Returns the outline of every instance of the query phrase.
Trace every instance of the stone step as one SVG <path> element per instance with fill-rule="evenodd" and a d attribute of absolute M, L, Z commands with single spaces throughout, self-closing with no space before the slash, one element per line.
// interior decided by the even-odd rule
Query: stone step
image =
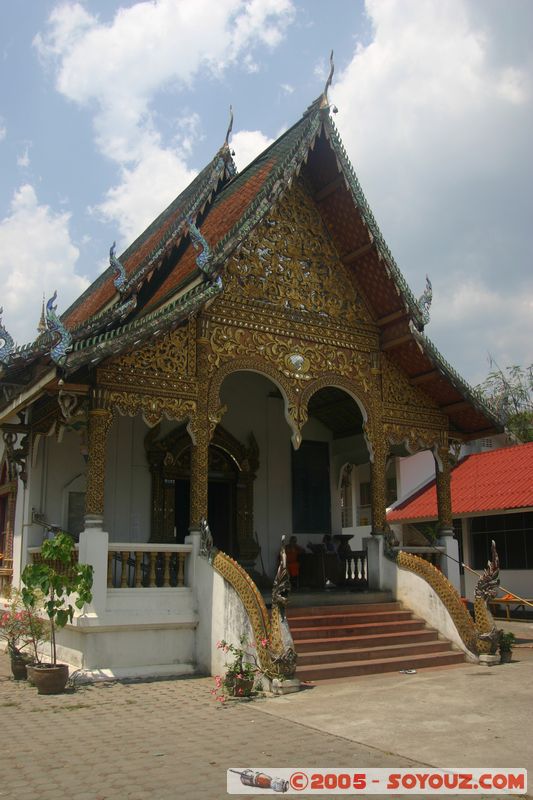
<path fill-rule="evenodd" d="M 298 667 L 313 665 L 370 660 L 376 660 L 404 656 L 418 655 L 430 653 L 452 651 L 452 644 L 444 640 L 435 639 L 430 641 L 414 642 L 409 641 L 397 644 L 390 644 L 383 646 L 338 649 L 316 650 L 298 653 Z"/>
<path fill-rule="evenodd" d="M 292 619 L 293 617 L 314 616 L 341 613 L 355 613 L 360 614 L 384 612 L 399 611 L 403 609 L 399 602 L 383 602 L 381 603 L 360 603 L 321 605 L 297 606 L 290 605 L 286 610 L 287 618 Z"/>
<path fill-rule="evenodd" d="M 396 630 L 388 633 L 340 637 L 323 637 L 323 631 L 316 631 L 316 638 L 294 640 L 295 649 L 298 654 L 313 651 L 323 651 L 329 649 L 335 650 L 346 649 L 357 649 L 400 644 L 425 642 L 438 640 L 437 632 L 428 628 L 421 628 L 417 630 L 400 631 Z"/>
<path fill-rule="evenodd" d="M 308 627 L 312 626 L 321 627 L 326 627 L 359 624 L 366 624 L 388 622 L 397 622 L 412 619 L 412 613 L 407 610 L 386 610 L 388 611 L 364 612 L 335 612 L 328 614 L 323 612 L 311 615 L 297 616 L 291 616 L 289 620 L 291 628 Z"/>
<path fill-rule="evenodd" d="M 414 631 L 422 629 L 425 623 L 421 620 L 415 619 L 404 619 L 406 620 L 387 622 L 372 622 L 368 623 L 362 622 L 351 624 L 332 625 L 327 627 L 323 626 L 318 627 L 312 625 L 303 627 L 290 625 L 291 633 L 295 642 L 299 640 L 321 637 L 334 637 L 334 638 L 365 635 L 393 633 L 396 631 Z"/>
<path fill-rule="evenodd" d="M 319 682 L 325 680 L 399 671 L 403 669 L 415 669 L 464 663 L 464 654 L 458 651 L 448 650 L 448 651 L 426 654 L 411 654 L 398 656 L 391 658 L 385 658 L 364 660 L 346 661 L 331 664 L 298 666 L 296 672 L 296 677 L 303 681 Z"/>

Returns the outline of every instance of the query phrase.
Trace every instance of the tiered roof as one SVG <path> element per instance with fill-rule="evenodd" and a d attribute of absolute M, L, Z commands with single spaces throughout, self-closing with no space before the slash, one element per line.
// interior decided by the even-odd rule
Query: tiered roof
<path fill-rule="evenodd" d="M 445 361 L 423 333 L 427 315 L 407 285 L 377 225 L 330 116 L 327 101 L 324 94 L 307 109 L 303 117 L 238 175 L 226 143 L 196 178 L 119 258 L 124 270 L 124 279 L 118 290 L 115 271 L 111 265 L 60 318 L 72 337 L 70 348 L 60 365 L 67 375 L 88 364 L 96 364 L 109 356 L 126 350 L 175 327 L 210 298 L 223 291 L 225 262 L 268 213 L 302 170 L 305 174 L 321 216 L 335 243 L 341 259 L 354 272 L 359 287 L 381 333 L 382 350 L 391 351 L 414 385 L 420 385 L 450 418 L 451 428 L 464 436 L 489 435 L 502 427 L 480 398 Z M 2 374 L 26 384 L 34 380 L 41 366 L 49 364 L 49 333 L 28 347 L 15 350 L 5 363 Z"/>

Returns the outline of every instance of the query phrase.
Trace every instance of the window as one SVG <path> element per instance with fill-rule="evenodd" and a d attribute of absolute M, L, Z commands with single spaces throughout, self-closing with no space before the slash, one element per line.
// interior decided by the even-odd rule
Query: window
<path fill-rule="evenodd" d="M 371 506 L 371 486 L 370 482 L 365 482 L 360 484 L 360 506 Z"/>
<path fill-rule="evenodd" d="M 297 451 L 292 450 L 292 479 L 293 533 L 297 534 L 320 533 L 331 533 L 331 513 L 329 459 L 329 446 L 327 442 L 309 441 L 303 441 L 300 447 Z"/>
<path fill-rule="evenodd" d="M 533 569 L 533 511 L 524 513 L 506 514 L 473 518 L 471 522 L 473 565 L 475 569 L 484 569 L 490 559 L 491 541 L 495 541 L 501 569 Z"/>
<path fill-rule="evenodd" d="M 397 498 L 397 488 L 396 475 L 391 477 L 387 477 L 386 482 L 386 505 L 389 506 L 395 502 Z"/>

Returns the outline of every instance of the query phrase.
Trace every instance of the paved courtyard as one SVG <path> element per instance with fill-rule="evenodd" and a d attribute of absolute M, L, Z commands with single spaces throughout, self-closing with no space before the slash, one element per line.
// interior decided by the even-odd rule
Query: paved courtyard
<path fill-rule="evenodd" d="M 15 800 L 164 800 L 179 798 L 214 800 L 226 797 L 226 768 L 231 767 L 368 767 L 529 767 L 533 773 L 533 758 L 530 731 L 533 685 L 533 625 L 517 622 L 522 643 L 515 651 L 515 663 L 489 669 L 467 664 L 443 670 L 426 670 L 413 675 L 390 674 L 321 685 L 295 695 L 219 705 L 210 696 L 211 678 L 189 678 L 84 686 L 60 696 L 38 696 L 34 687 L 10 680 L 7 657 L 0 655 L 0 729 L 2 739 L 0 797 Z"/>

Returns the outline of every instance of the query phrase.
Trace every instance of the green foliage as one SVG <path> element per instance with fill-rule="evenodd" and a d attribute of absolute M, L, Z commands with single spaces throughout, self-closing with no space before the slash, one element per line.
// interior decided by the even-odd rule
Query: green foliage
<path fill-rule="evenodd" d="M 30 609 L 35 608 L 40 596 L 44 598 L 43 607 L 50 624 L 50 632 L 52 664 L 57 664 L 55 632 L 57 627 L 61 628 L 72 621 L 76 607 L 80 609 L 93 598 L 91 592 L 93 577 L 93 566 L 73 563 L 74 541 L 68 534 L 60 532 L 53 539 L 44 541 L 41 550 L 42 562 L 27 565 L 22 574 L 23 587 L 22 598 L 25 606 Z M 73 606 L 70 600 L 70 595 L 77 595 Z"/>
<path fill-rule="evenodd" d="M 513 647 L 515 642 L 515 635 L 511 632 L 505 632 L 501 629 L 499 640 L 499 647 L 500 653 L 505 652 L 512 652 Z"/>
<path fill-rule="evenodd" d="M 514 365 L 501 369 L 491 356 L 489 359 L 491 371 L 485 381 L 477 387 L 488 403 L 502 420 L 508 429 L 513 433 L 523 442 L 533 441 L 533 364 L 524 368 Z"/>

